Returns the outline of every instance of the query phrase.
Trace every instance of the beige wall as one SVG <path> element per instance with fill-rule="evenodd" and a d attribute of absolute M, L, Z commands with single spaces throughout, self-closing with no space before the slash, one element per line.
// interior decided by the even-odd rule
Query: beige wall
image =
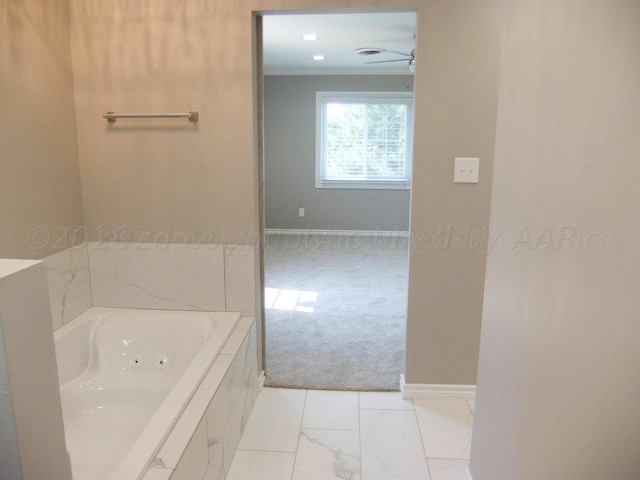
<path fill-rule="evenodd" d="M 499 27 L 496 14 L 497 0 L 432 0 L 428 2 L 391 0 L 314 1 L 280 0 L 244 2 L 216 1 L 165 1 L 113 2 L 109 0 L 72 0 L 72 39 L 79 148 L 87 227 L 93 240 L 113 239 L 113 228 L 121 227 L 114 238 L 126 240 L 213 241 L 236 244 L 253 243 L 258 227 L 258 210 L 254 118 L 252 11 L 267 11 L 419 6 L 416 90 L 416 136 L 412 209 L 413 234 L 436 234 L 441 225 L 463 230 L 487 228 L 495 123 Z M 408 330 L 407 381 L 413 383 L 475 383 L 485 259 L 482 249 L 440 250 L 419 245 L 411 257 Z M 197 126 L 178 121 L 149 123 L 119 121 L 110 129 L 100 115 L 107 111 L 177 111 L 198 109 L 201 119 Z M 452 185 L 453 157 L 475 155 L 482 157 L 481 184 L 463 187 Z"/>
<path fill-rule="evenodd" d="M 172 241 L 249 244 L 256 229 L 255 218 L 253 129 L 251 12 L 244 2 L 155 1 L 127 2 L 72 0 L 72 40 L 80 158 L 87 226 L 94 241 L 112 238 L 113 228 L 120 227 L 115 236 L 125 240 Z M 130 121 L 120 120 L 110 128 L 101 117 L 104 112 L 179 112 L 197 109 L 201 119 L 195 126 L 186 120 Z"/>
<path fill-rule="evenodd" d="M 17 258 L 38 259 L 82 239 L 83 212 L 81 201 L 69 36 L 69 18 L 66 0 L 37 0 L 31 1 L 5 0 L 0 3 L 0 258 Z"/>
<path fill-rule="evenodd" d="M 471 468 L 474 480 L 556 480 L 637 479 L 640 468 L 640 414 L 638 410 L 640 353 L 639 286 L 640 197 L 638 153 L 640 149 L 640 2 L 619 0 L 520 2 L 512 2 L 504 41 L 491 224 L 491 235 L 517 234 L 489 255 Z"/>
<path fill-rule="evenodd" d="M 411 224 L 412 246 L 410 261 L 406 383 L 445 384 L 476 384 L 476 376 L 486 256 L 486 235 L 489 219 L 498 83 L 501 25 L 499 1 L 425 1 L 419 15 L 418 62 L 416 76 L 416 122 L 414 176 L 411 207 Z M 452 184 L 454 157 L 480 157 L 480 178 L 478 184 Z"/>

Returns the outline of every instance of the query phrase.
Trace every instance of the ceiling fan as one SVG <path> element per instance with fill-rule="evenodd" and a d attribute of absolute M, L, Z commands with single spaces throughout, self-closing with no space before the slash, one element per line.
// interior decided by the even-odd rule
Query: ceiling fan
<path fill-rule="evenodd" d="M 387 60 L 373 61 L 365 62 L 365 64 L 377 64 L 399 62 L 408 62 L 408 67 L 411 72 L 415 72 L 415 66 L 416 62 L 415 57 L 415 47 L 409 54 L 393 50 L 388 50 L 380 48 L 365 47 L 367 48 L 360 48 L 353 50 L 357 55 L 368 56 L 377 55 L 383 53 L 388 53 L 402 56 L 403 58 Z"/>

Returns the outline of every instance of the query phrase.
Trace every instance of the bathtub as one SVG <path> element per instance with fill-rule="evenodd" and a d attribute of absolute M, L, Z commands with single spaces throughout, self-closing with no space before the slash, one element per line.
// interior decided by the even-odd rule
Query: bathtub
<path fill-rule="evenodd" d="M 125 309 L 93 307 L 54 333 L 66 440 L 71 459 L 74 480 L 130 480 L 141 479 L 239 320 L 240 313 L 194 312 Z"/>

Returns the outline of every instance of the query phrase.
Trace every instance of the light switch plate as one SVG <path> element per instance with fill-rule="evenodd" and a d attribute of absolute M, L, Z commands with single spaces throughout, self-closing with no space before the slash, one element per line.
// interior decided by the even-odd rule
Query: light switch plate
<path fill-rule="evenodd" d="M 479 179 L 479 158 L 455 158 L 454 165 L 454 177 L 453 179 L 454 183 L 478 183 Z"/>

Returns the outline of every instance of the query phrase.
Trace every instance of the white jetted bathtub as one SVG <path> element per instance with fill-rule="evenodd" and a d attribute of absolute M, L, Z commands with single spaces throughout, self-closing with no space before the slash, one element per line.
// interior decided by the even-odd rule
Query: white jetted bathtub
<path fill-rule="evenodd" d="M 191 398 L 240 318 L 240 313 L 194 312 L 99 308 L 95 306 L 55 332 L 55 340 L 67 447 L 70 453 L 74 480 L 129 480 L 141 478 Z"/>

